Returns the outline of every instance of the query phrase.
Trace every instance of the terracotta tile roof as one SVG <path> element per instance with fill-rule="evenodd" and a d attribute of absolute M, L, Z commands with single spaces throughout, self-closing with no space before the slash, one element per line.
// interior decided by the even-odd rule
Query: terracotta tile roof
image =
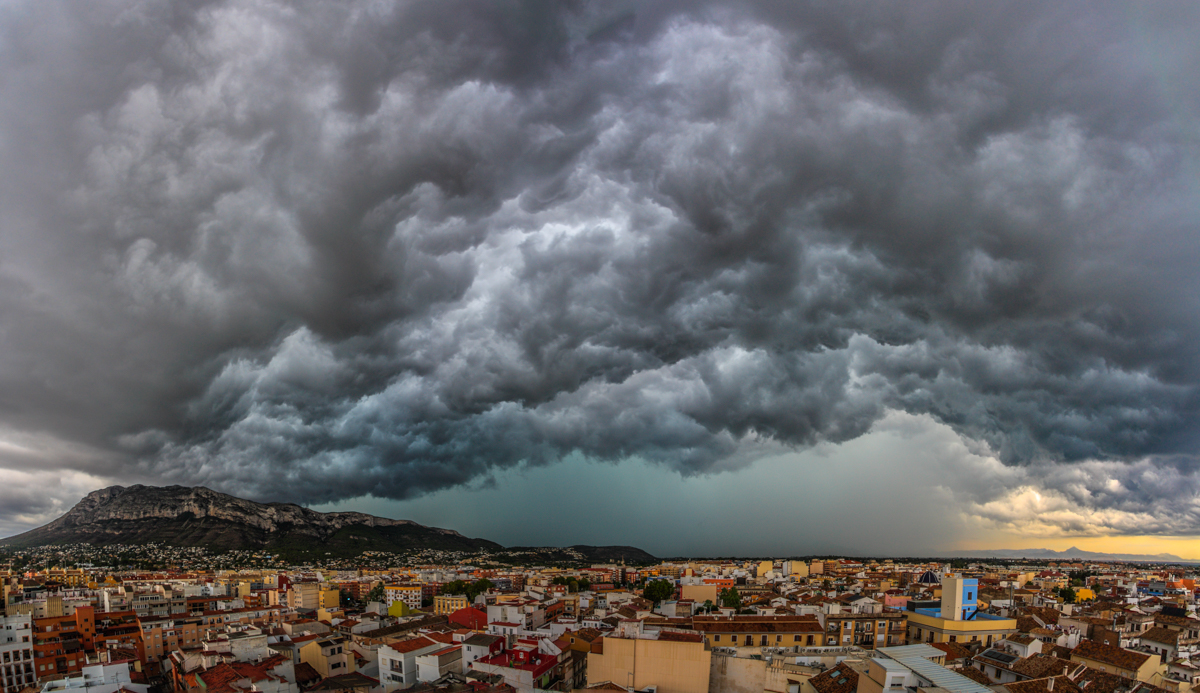
<path fill-rule="evenodd" d="M 583 628 L 571 633 L 572 637 L 580 638 L 588 642 L 591 642 L 602 636 L 601 632 L 594 628 Z"/>
<path fill-rule="evenodd" d="M 838 665 L 810 678 L 809 682 L 818 693 L 856 693 L 858 682 L 858 673 L 844 663 L 839 663 Z"/>
<path fill-rule="evenodd" d="M 1053 643 L 1043 643 L 1042 653 L 1046 654 L 1069 661 L 1071 653 L 1071 649 L 1064 646 L 1057 645 Z"/>
<path fill-rule="evenodd" d="M 795 618 L 776 620 L 751 620 L 745 617 L 739 617 L 735 619 L 715 620 L 711 621 L 696 619 L 693 627 L 698 631 L 704 633 L 754 633 L 777 634 L 808 633 L 823 633 L 824 629 L 817 620 L 809 618 Z"/>
<path fill-rule="evenodd" d="M 1032 616 L 1023 615 L 1017 617 L 1017 627 L 1018 631 L 1026 633 L 1043 626 L 1043 622 L 1040 621 Z"/>
<path fill-rule="evenodd" d="M 952 670 L 963 676 L 986 686 L 991 686 L 994 682 L 990 679 L 982 671 L 970 666 Z"/>
<path fill-rule="evenodd" d="M 391 643 L 388 647 L 397 652 L 402 654 L 411 652 L 437 644 L 432 640 L 426 637 L 419 636 L 412 639 Z"/>
<path fill-rule="evenodd" d="M 206 691 L 213 693 L 225 693 L 238 690 L 233 684 L 244 678 L 235 671 L 229 664 L 221 663 L 207 670 L 199 672 L 198 676 L 204 683 Z"/>
<path fill-rule="evenodd" d="M 1012 665 L 1012 671 L 1032 679 L 1038 679 L 1050 676 L 1057 676 L 1070 673 L 1080 666 L 1057 658 L 1038 654 L 1020 660 Z"/>
<path fill-rule="evenodd" d="M 1140 640 L 1148 640 L 1157 643 L 1177 646 L 1183 632 L 1164 627 L 1154 626 L 1138 636 Z"/>
<path fill-rule="evenodd" d="M 1141 682 L 1125 678 L 1118 675 L 1101 671 L 1087 666 L 1083 671 L 1074 676 L 1075 683 L 1086 693 L 1165 693 L 1163 689 Z"/>
<path fill-rule="evenodd" d="M 1193 628 L 1200 629 L 1200 620 L 1187 617 L 1183 617 L 1159 613 L 1154 615 L 1154 621 L 1156 625 L 1173 626 Z"/>
<path fill-rule="evenodd" d="M 969 659 L 972 655 L 969 649 L 957 642 L 953 643 L 945 642 L 947 643 L 931 643 L 932 646 L 946 653 L 945 661 L 949 664 L 960 659 Z"/>
<path fill-rule="evenodd" d="M 295 674 L 296 682 L 303 687 L 309 684 L 317 682 L 321 679 L 319 672 L 307 662 L 302 662 L 295 665 Z"/>
<path fill-rule="evenodd" d="M 378 686 L 380 681 L 357 672 L 325 678 L 310 690 L 315 692 L 328 691 L 341 691 L 363 689 L 369 689 Z"/>
<path fill-rule="evenodd" d="M 1150 655 L 1131 651 L 1090 640 L 1084 638 L 1072 652 L 1072 660 L 1080 657 L 1128 670 L 1136 670 L 1146 663 Z"/>

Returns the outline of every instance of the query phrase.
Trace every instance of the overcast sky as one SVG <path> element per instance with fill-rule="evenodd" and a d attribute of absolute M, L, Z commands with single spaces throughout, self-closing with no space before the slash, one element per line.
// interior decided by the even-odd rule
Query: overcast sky
<path fill-rule="evenodd" d="M 1194 3 L 654 2 L 295 0 L 0 0 L 0 532 L 13 533 L 54 518 L 90 490 L 115 483 L 200 484 L 248 498 L 375 510 L 514 544 L 635 543 L 660 553 L 878 552 L 1035 545 L 1195 547 L 1200 528 L 1200 7 Z"/>

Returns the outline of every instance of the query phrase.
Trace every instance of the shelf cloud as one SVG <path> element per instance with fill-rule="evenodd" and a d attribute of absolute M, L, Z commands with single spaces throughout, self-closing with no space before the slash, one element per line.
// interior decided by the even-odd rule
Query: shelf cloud
<path fill-rule="evenodd" d="M 50 441 L 42 447 L 0 448 L 2 465 L 54 464 L 85 475 L 199 484 L 260 499 L 324 502 L 365 495 L 402 499 L 479 480 L 506 466 L 550 464 L 572 453 L 607 462 L 638 457 L 687 475 L 736 472 L 767 452 L 862 437 L 891 410 L 932 418 L 1001 461 L 1002 484 L 1036 481 L 1089 513 L 1118 512 L 1200 485 L 1196 475 L 1200 327 L 1197 123 L 1197 8 L 1192 4 L 1128 5 L 972 4 L 421 2 L 214 0 L 207 2 L 14 1 L 0 7 L 0 437 Z M 1152 531 L 1199 533 L 1200 518 L 1186 513 Z M 1079 470 L 1091 470 L 1117 483 L 1079 494 Z M 979 513 L 1007 523 L 993 491 L 975 497 Z"/>

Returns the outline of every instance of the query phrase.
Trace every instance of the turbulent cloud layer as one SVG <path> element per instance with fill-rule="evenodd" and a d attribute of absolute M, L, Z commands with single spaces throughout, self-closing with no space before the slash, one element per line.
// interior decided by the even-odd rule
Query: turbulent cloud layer
<path fill-rule="evenodd" d="M 574 451 L 602 461 L 639 456 L 690 475 L 744 467 L 766 448 L 853 440 L 892 409 L 931 417 L 994 453 L 1010 470 L 1076 499 L 1087 514 L 1143 502 L 1200 486 L 1196 474 L 1200 237 L 1197 231 L 1197 11 L 1193 5 L 988 5 L 879 3 L 848 8 L 794 3 L 272 2 L 266 0 L 37 2 L 0 6 L 0 343 L 0 420 L 7 428 L 92 450 L 86 461 L 62 464 L 96 475 L 201 483 L 252 497 L 320 502 L 366 494 L 399 499 L 485 477 L 496 468 L 552 462 Z M 1151 468 L 1163 482 L 1075 493 L 1074 475 L 1100 464 L 1122 479 Z M 1200 517 L 1191 512 L 1161 532 L 1200 532 Z M 1003 523 L 994 493 L 977 506 Z"/>

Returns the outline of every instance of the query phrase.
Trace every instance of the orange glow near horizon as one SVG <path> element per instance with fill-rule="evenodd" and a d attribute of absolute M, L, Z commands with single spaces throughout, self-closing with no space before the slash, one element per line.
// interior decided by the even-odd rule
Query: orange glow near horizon
<path fill-rule="evenodd" d="M 1194 536 L 1167 537 L 1157 536 L 1077 537 L 1066 537 L 1057 539 L 1021 537 L 1005 533 L 995 535 L 993 539 L 962 542 L 957 548 L 964 550 L 1011 549 L 1049 549 L 1059 551 L 1074 547 L 1087 551 L 1118 554 L 1172 554 L 1181 558 L 1200 560 L 1200 537 Z"/>

